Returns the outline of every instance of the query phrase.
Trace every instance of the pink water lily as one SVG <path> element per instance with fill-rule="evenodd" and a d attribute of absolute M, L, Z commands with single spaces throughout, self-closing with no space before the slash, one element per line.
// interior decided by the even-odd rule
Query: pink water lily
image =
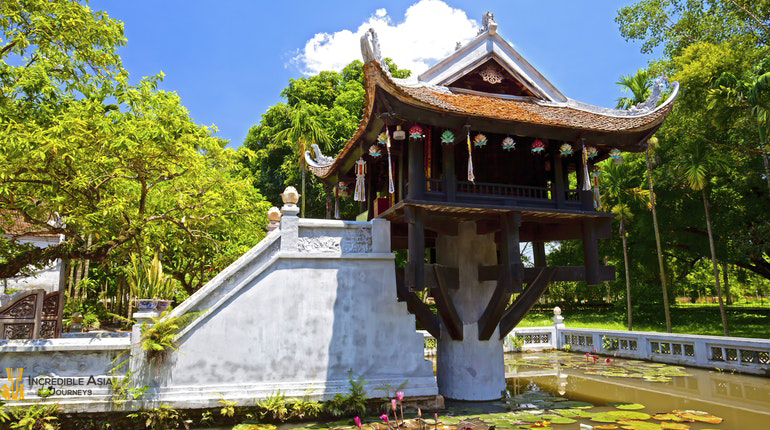
<path fill-rule="evenodd" d="M 381 420 L 383 421 L 387 424 L 389 424 L 389 419 L 387 415 L 386 414 L 382 414 L 380 417 Z"/>
<path fill-rule="evenodd" d="M 394 399 L 391 399 L 391 404 L 393 411 L 396 411 L 397 409 L 397 401 L 394 397 Z"/>
<path fill-rule="evenodd" d="M 362 426 L 360 418 L 357 416 L 354 417 L 354 422 L 357 428 L 361 429 Z"/>
<path fill-rule="evenodd" d="M 396 391 L 397 398 L 399 402 L 402 402 L 404 397 L 404 393 L 402 391 L 398 391 L 397 393 Z"/>

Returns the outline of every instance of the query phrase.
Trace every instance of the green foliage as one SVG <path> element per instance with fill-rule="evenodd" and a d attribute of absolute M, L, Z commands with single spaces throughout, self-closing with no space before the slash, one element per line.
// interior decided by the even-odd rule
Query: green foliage
<path fill-rule="evenodd" d="M 308 393 L 300 399 L 288 399 L 289 409 L 289 413 L 291 417 L 300 420 L 314 419 L 320 416 L 323 410 L 323 404 L 309 399 L 309 393 Z"/>
<path fill-rule="evenodd" d="M 5 37 L 0 43 L 0 137 L 0 225 L 6 226 L 20 216 L 30 226 L 29 232 L 61 234 L 66 238 L 62 243 L 45 248 L 31 247 L 6 238 L 0 239 L 0 276 L 7 278 L 58 259 L 88 259 L 116 277 L 132 252 L 140 252 L 151 244 L 164 243 L 164 268 L 191 294 L 213 275 L 212 270 L 222 269 L 263 237 L 264 213 L 268 206 L 241 170 L 239 160 L 250 157 L 250 151 L 228 149 L 225 142 L 213 136 L 213 129 L 195 124 L 175 93 L 158 90 L 162 74 L 131 85 L 115 49 L 125 44 L 122 23 L 90 9 L 83 2 L 59 0 L 5 1 L 0 6 L 0 31 Z"/>
<path fill-rule="evenodd" d="M 191 312 L 178 316 L 170 316 L 166 310 L 159 318 L 152 318 L 153 324 L 149 326 L 144 323 L 141 328 L 141 346 L 147 355 L 148 361 L 159 367 L 165 360 L 169 352 L 177 349 L 178 345 L 176 341 L 179 331 L 200 316 L 201 312 Z"/>
<path fill-rule="evenodd" d="M 350 387 L 347 395 L 343 395 L 338 393 L 323 405 L 329 415 L 334 417 L 351 416 L 364 416 L 367 410 L 366 401 L 366 394 L 364 387 L 366 382 L 362 374 L 357 380 L 353 378 L 353 374 L 352 369 L 348 371 L 348 378 Z"/>
<path fill-rule="evenodd" d="M 316 141 L 326 142 L 324 153 L 328 156 L 335 156 L 356 130 L 362 113 L 364 93 L 362 63 L 357 60 L 347 65 L 341 72 L 325 71 L 313 76 L 291 79 L 281 94 L 288 102 L 271 106 L 262 116 L 259 123 L 251 127 L 243 145 L 254 153 L 243 161 L 253 175 L 255 187 L 275 205 L 281 206 L 279 195 L 287 185 L 297 186 L 301 182 L 303 146 L 309 146 L 308 141 L 303 145 L 298 145 L 298 136 L 303 134 L 292 133 L 294 138 L 288 138 L 290 129 L 302 129 L 296 125 L 297 115 L 301 115 L 306 122 L 316 122 L 321 133 L 316 133 Z M 307 188 L 303 194 L 306 204 L 306 217 L 325 218 L 327 199 L 330 195 L 313 175 L 309 175 Z M 341 217 L 348 219 L 354 218 L 360 211 L 358 204 L 350 199 L 341 199 Z M 385 59 L 394 77 L 407 77 L 411 72 L 399 68 L 389 59 Z M 329 138 L 322 139 L 322 134 Z"/>
<path fill-rule="evenodd" d="M 509 334 L 508 339 L 514 350 L 521 350 L 522 347 L 524 343 L 524 338 L 516 335 L 514 334 L 515 335 L 510 335 Z"/>
<path fill-rule="evenodd" d="M 144 425 L 144 428 L 161 430 L 185 427 L 182 414 L 177 410 L 166 404 L 159 405 L 159 407 L 136 412 L 128 415 L 128 417 L 139 423 Z"/>
<path fill-rule="evenodd" d="M 223 417 L 233 417 L 235 414 L 235 408 L 238 402 L 234 401 L 229 401 L 223 398 L 218 401 L 221 405 L 219 412 Z"/>
<path fill-rule="evenodd" d="M 37 430 L 52 430 L 60 428 L 57 417 L 58 409 L 58 404 L 34 404 L 27 407 L 23 407 L 11 408 L 9 412 L 10 413 L 9 428 L 14 429 Z M 0 412 L 0 418 L 3 416 Z"/>
<path fill-rule="evenodd" d="M 10 420 L 10 417 L 6 411 L 3 400 L 0 400 L 0 423 L 6 422 Z"/>
<path fill-rule="evenodd" d="M 281 422 L 286 420 L 289 415 L 289 411 L 286 400 L 284 395 L 278 390 L 275 394 L 264 399 L 256 401 L 257 410 L 257 414 L 260 420 L 266 420 L 276 422 Z"/>
<path fill-rule="evenodd" d="M 155 252 L 152 261 L 149 265 L 143 262 L 137 254 L 130 254 L 131 264 L 126 272 L 127 276 L 127 281 L 130 288 L 130 296 L 134 298 L 155 298 L 167 300 L 173 299 L 175 282 L 172 278 L 162 272 L 163 270 L 158 253 L 159 252 Z"/>

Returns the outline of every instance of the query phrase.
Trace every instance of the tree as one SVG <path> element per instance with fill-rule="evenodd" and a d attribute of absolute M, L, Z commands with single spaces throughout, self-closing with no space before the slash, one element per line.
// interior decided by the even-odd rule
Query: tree
<path fill-rule="evenodd" d="M 706 145 L 696 141 L 684 147 L 678 165 L 683 178 L 691 189 L 695 191 L 700 191 L 703 201 L 704 211 L 706 218 L 706 222 L 714 276 L 714 281 L 718 297 L 720 312 L 724 335 L 729 336 L 726 316 L 721 289 L 712 229 L 709 202 L 706 192 L 708 181 L 709 172 L 713 167 L 713 162 L 708 155 Z"/>
<path fill-rule="evenodd" d="M 300 101 L 292 107 L 289 114 L 290 124 L 289 128 L 284 129 L 275 134 L 274 138 L 280 140 L 288 140 L 294 143 L 299 166 L 301 173 L 301 217 L 305 216 L 306 168 L 304 156 L 305 152 L 314 144 L 323 144 L 324 147 L 328 147 L 327 143 L 331 139 L 321 127 L 318 120 L 311 114 L 305 101 Z"/>
<path fill-rule="evenodd" d="M 660 275 L 661 286 L 663 297 L 664 313 L 667 332 L 672 332 L 671 326 L 670 309 L 668 299 L 668 291 L 665 273 L 655 200 L 654 189 L 652 175 L 652 164 L 650 152 L 654 150 L 658 142 L 657 138 L 652 138 L 648 140 L 648 145 L 645 154 L 650 202 L 652 211 L 653 222 Z M 623 75 L 617 83 L 624 92 L 630 92 L 633 97 L 623 97 L 618 99 L 617 108 L 622 109 L 628 109 L 637 104 L 645 101 L 650 95 L 652 84 L 650 77 L 649 72 L 644 69 L 640 69 L 633 75 Z"/>
<path fill-rule="evenodd" d="M 633 329 L 632 319 L 631 290 L 630 273 L 626 232 L 627 223 L 633 218 L 630 203 L 648 203 L 648 193 L 635 184 L 635 178 L 627 164 L 606 163 L 602 168 L 601 186 L 606 196 L 603 200 L 603 205 L 612 212 L 619 216 L 619 231 L 622 241 L 626 291 L 628 331 Z"/>
<path fill-rule="evenodd" d="M 251 246 L 264 234 L 254 227 L 264 223 L 263 211 L 268 205 L 241 172 L 240 159 L 250 156 L 249 150 L 236 151 L 226 148 L 226 142 L 212 136 L 210 128 L 194 124 L 175 93 L 157 90 L 163 75 L 144 79 L 138 85 L 131 85 L 114 49 L 125 43 L 120 23 L 75 1 L 3 2 L 0 6 L 0 26 L 6 39 L 0 47 L 0 198 L 0 229 L 20 216 L 29 227 L 21 234 L 50 233 L 65 235 L 62 243 L 46 248 L 24 247 L 14 239 L 0 241 L 0 277 L 13 277 L 30 265 L 41 265 L 57 259 L 82 259 L 94 262 L 114 276 L 128 260 L 128 252 L 165 250 L 163 263 L 190 293 L 209 277 L 208 269 L 223 268 L 249 241 Z M 193 274 L 184 267 L 193 258 Z"/>

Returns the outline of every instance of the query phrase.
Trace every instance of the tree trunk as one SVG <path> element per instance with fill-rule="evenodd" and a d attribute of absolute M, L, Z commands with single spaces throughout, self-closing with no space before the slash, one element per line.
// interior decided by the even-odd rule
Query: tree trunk
<path fill-rule="evenodd" d="M 626 232 L 624 224 L 624 220 L 622 204 L 621 207 L 621 223 L 620 230 L 622 242 L 624 257 L 625 278 L 626 286 L 627 316 L 628 330 L 633 331 L 632 324 L 631 292 L 630 285 L 630 278 L 628 256 L 627 246 L 626 239 Z"/>
<path fill-rule="evenodd" d="M 672 331 L 670 313 L 670 307 L 668 299 L 667 286 L 667 282 L 665 274 L 663 258 L 659 228 L 656 211 L 656 204 L 653 186 L 652 173 L 652 168 L 649 149 L 645 152 L 648 177 L 650 199 L 652 210 L 653 222 L 660 276 L 663 298 L 664 312 L 667 332 L 671 333 Z"/>
<path fill-rule="evenodd" d="M 721 320 L 722 320 L 723 332 L 724 336 L 729 336 L 726 315 L 723 300 L 717 265 L 711 222 L 710 215 L 709 202 L 704 188 L 701 190 L 703 199 L 709 241 L 715 284 L 718 298 Z"/>
<path fill-rule="evenodd" d="M 728 265 L 726 261 L 722 261 L 722 270 L 724 285 L 726 304 L 731 306 L 733 303 L 730 291 L 729 283 L 728 278 Z"/>
<path fill-rule="evenodd" d="M 768 153 L 764 151 L 763 155 L 763 159 L 768 190 L 769 196 L 770 198 L 770 162 L 768 159 Z"/>
<path fill-rule="evenodd" d="M 305 200 L 306 188 L 305 169 L 304 163 L 301 167 L 301 202 L 301 215 L 300 215 L 303 219 L 305 216 Z"/>

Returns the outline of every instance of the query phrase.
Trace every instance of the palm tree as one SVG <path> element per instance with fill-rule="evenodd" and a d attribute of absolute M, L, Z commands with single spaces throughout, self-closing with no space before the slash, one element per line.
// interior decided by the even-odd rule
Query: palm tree
<path fill-rule="evenodd" d="M 627 164 L 607 164 L 602 170 L 602 186 L 607 198 L 602 199 L 606 209 L 619 216 L 620 222 L 619 232 L 622 240 L 625 274 L 628 330 L 633 330 L 632 317 L 629 261 L 626 234 L 626 225 L 633 217 L 629 204 L 633 202 L 648 202 L 646 191 L 634 185 L 635 175 L 631 174 Z"/>
<path fill-rule="evenodd" d="M 301 216 L 305 217 L 306 175 L 306 166 L 304 157 L 305 151 L 309 150 L 312 144 L 321 144 L 326 146 L 331 140 L 309 108 L 308 104 L 302 101 L 291 108 L 289 113 L 290 127 L 276 133 L 275 138 L 281 140 L 288 140 L 295 143 L 301 174 Z"/>
<path fill-rule="evenodd" d="M 628 109 L 639 103 L 645 101 L 649 96 L 651 92 L 652 82 L 648 71 L 644 69 L 640 69 L 633 75 L 622 75 L 616 84 L 621 87 L 622 92 L 630 92 L 632 97 L 622 97 L 617 99 L 617 109 Z"/>
<path fill-rule="evenodd" d="M 653 187 L 651 153 L 657 147 L 658 139 L 654 137 L 648 140 L 648 147 L 645 153 L 646 161 L 650 202 L 652 211 L 654 231 L 663 297 L 664 311 L 667 332 L 672 332 L 670 313 L 670 306 L 668 301 L 667 284 L 665 273 L 660 235 Z M 630 92 L 633 97 L 622 97 L 618 99 L 617 108 L 622 109 L 627 109 L 646 100 L 649 96 L 651 91 L 652 83 L 648 72 L 644 69 L 640 69 L 633 75 L 624 75 L 615 83 L 620 86 L 623 92 Z"/>
<path fill-rule="evenodd" d="M 683 146 L 677 165 L 682 176 L 692 190 L 701 192 L 704 208 L 715 283 L 718 299 L 724 335 L 729 336 L 726 316 L 719 277 L 710 214 L 710 205 L 706 190 L 708 183 L 708 174 L 713 165 L 713 163 L 708 154 L 706 145 L 698 141 L 692 141 L 688 144 Z"/>

